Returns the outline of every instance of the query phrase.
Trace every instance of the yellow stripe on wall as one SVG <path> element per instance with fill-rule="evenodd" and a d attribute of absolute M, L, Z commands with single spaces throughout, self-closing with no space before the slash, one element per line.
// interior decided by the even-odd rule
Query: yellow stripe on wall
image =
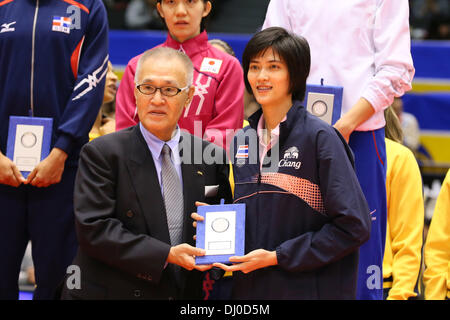
<path fill-rule="evenodd" d="M 420 137 L 421 144 L 425 147 L 432 157 L 433 161 L 440 162 L 450 163 L 450 135 L 440 135 L 424 134 L 422 133 Z"/>
<path fill-rule="evenodd" d="M 422 80 L 423 79 L 419 80 L 414 81 L 413 80 L 411 93 L 418 93 L 437 92 L 450 92 L 450 81 L 430 81 Z"/>

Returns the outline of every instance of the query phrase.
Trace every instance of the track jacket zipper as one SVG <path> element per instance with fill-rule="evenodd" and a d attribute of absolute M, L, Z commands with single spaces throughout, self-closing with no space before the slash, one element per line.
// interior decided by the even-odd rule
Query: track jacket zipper
<path fill-rule="evenodd" d="M 33 97 L 34 87 L 34 73 L 35 53 L 35 35 L 36 29 L 37 19 L 39 8 L 39 0 L 37 0 L 36 3 L 33 25 L 32 38 L 32 43 L 31 64 L 31 69 L 30 90 L 30 105 L 29 116 L 33 117 L 34 115 L 34 101 Z"/>

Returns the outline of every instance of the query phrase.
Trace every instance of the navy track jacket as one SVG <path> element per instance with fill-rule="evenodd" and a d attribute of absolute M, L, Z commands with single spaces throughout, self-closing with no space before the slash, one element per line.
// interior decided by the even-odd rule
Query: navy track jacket
<path fill-rule="evenodd" d="M 354 172 L 352 151 L 335 129 L 308 112 L 296 101 L 287 114 L 286 120 L 280 123 L 280 133 L 279 142 L 271 148 L 271 153 L 265 157 L 261 168 L 258 154 L 259 142 L 255 139 L 258 120 L 262 114 L 261 109 L 249 119 L 250 125 L 236 134 L 231 151 L 234 157 L 235 203 L 246 203 L 246 253 L 260 248 L 276 252 L 279 265 L 260 269 L 246 274 L 234 272 L 233 298 L 242 299 L 354 299 L 356 294 L 359 246 L 368 240 L 370 232 L 369 209 Z"/>
<path fill-rule="evenodd" d="M 98 113 L 103 100 L 105 77 L 107 71 L 108 53 L 108 29 L 106 11 L 101 0 L 0 0 L 0 151 L 5 154 L 10 115 L 23 116 L 48 117 L 53 118 L 53 127 L 51 148 L 57 147 L 69 154 L 66 165 L 76 165 L 81 146 L 88 141 L 88 134 Z"/>

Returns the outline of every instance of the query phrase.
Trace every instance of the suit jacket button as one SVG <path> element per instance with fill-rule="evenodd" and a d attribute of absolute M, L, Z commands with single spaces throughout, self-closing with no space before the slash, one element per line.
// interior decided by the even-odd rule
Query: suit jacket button
<path fill-rule="evenodd" d="M 140 297 L 141 295 L 141 291 L 139 290 L 134 290 L 134 296 L 136 297 Z"/>
<path fill-rule="evenodd" d="M 130 209 L 126 214 L 126 215 L 128 218 L 132 218 L 134 215 L 132 211 Z"/>

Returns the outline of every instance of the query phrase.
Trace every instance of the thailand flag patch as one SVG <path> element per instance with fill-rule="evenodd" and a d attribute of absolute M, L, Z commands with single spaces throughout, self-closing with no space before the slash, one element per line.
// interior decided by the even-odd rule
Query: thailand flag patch
<path fill-rule="evenodd" d="M 236 158 L 240 159 L 244 159 L 248 158 L 248 145 L 240 145 L 238 148 L 236 155 Z"/>
<path fill-rule="evenodd" d="M 61 32 L 68 34 L 70 34 L 71 25 L 72 23 L 71 18 L 67 17 L 55 16 L 53 18 L 52 27 L 52 31 Z"/>

